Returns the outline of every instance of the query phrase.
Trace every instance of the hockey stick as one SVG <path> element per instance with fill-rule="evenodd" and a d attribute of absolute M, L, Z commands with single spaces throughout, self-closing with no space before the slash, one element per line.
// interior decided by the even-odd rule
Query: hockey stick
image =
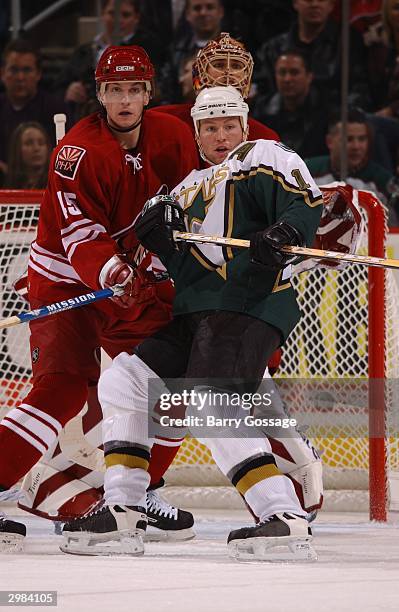
<path fill-rule="evenodd" d="M 66 115 L 62 113 L 61 113 L 53 115 L 53 120 L 55 124 L 56 140 L 57 145 L 61 139 L 65 136 Z"/>
<path fill-rule="evenodd" d="M 123 294 L 124 288 L 117 285 L 112 288 L 108 288 L 91 292 L 56 302 L 31 311 L 23 312 L 0 321 L 0 329 L 11 327 L 19 324 L 24 323 L 75 308 L 84 306 L 106 298 Z"/>
<path fill-rule="evenodd" d="M 399 259 L 388 259 L 364 255 L 346 254 L 328 250 L 322 250 L 303 247 L 287 246 L 281 248 L 281 252 L 291 253 L 296 255 L 319 259 L 326 259 L 350 262 L 373 267 L 388 268 L 399 269 Z M 244 248 L 250 248 L 250 240 L 230 238 L 214 235 L 208 235 L 184 232 L 173 231 L 173 239 L 188 242 L 210 244 L 229 247 Z"/>

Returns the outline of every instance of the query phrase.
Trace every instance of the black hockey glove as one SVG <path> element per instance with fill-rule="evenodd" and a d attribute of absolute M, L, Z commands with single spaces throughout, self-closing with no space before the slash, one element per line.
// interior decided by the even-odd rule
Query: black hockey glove
<path fill-rule="evenodd" d="M 297 258 L 297 256 L 280 251 L 281 246 L 304 246 L 304 239 L 298 230 L 286 222 L 280 221 L 271 226 L 265 230 L 255 233 L 250 242 L 250 251 L 251 263 L 260 265 L 269 270 L 278 270 L 283 268 Z"/>
<path fill-rule="evenodd" d="M 160 256 L 170 256 L 177 251 L 183 250 L 184 242 L 174 241 L 173 234 L 174 230 L 185 232 L 184 215 L 183 210 L 173 197 L 168 195 L 157 195 L 146 202 L 140 215 L 137 219 L 134 225 L 134 230 L 139 241 L 147 250 Z"/>

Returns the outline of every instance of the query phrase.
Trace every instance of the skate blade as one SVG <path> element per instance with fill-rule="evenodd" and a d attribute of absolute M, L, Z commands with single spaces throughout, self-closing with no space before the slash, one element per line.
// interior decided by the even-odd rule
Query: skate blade
<path fill-rule="evenodd" d="M 105 534 L 85 534 L 81 532 L 64 532 L 65 542 L 60 545 L 60 550 L 65 553 L 71 554 L 91 556 L 140 556 L 144 555 L 143 531 L 132 530 L 134 531 L 113 532 Z"/>
<path fill-rule="evenodd" d="M 195 538 L 196 534 L 193 529 L 189 528 L 181 530 L 164 530 L 148 525 L 144 537 L 144 542 L 163 542 L 186 541 Z"/>
<path fill-rule="evenodd" d="M 14 533 L 6 534 L 2 533 L 0 536 L 0 553 L 14 553 L 23 551 L 25 536 L 18 534 L 12 534 Z"/>
<path fill-rule="evenodd" d="M 317 561 L 317 555 L 310 543 L 312 536 L 306 536 L 302 537 L 295 536 L 273 537 L 257 537 L 232 541 L 228 543 L 228 552 L 230 557 L 238 561 L 255 561 L 278 562 L 313 562 Z"/>

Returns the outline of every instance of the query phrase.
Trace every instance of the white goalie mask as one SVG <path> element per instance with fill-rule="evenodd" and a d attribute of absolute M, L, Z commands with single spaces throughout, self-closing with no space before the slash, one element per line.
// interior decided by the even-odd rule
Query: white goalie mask
<path fill-rule="evenodd" d="M 243 142 L 247 140 L 248 134 L 248 116 L 249 108 L 238 90 L 231 86 L 206 88 L 199 93 L 191 110 L 191 116 L 193 120 L 197 143 L 202 157 L 205 161 L 210 162 L 204 156 L 199 139 L 199 128 L 201 120 L 212 118 L 216 118 L 239 117 L 243 131 Z"/>
<path fill-rule="evenodd" d="M 246 50 L 243 44 L 231 37 L 229 33 L 222 32 L 217 38 L 208 42 L 206 46 L 200 49 L 192 67 L 193 75 L 193 85 L 196 92 L 208 87 L 229 85 L 234 87 L 239 90 L 244 99 L 248 98 L 249 94 L 254 63 L 250 52 Z"/>

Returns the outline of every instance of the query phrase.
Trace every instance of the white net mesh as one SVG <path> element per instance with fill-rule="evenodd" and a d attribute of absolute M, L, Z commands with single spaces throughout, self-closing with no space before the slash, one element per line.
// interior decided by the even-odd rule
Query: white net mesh
<path fill-rule="evenodd" d="M 2 272 L 0 279 L 0 315 L 2 319 L 11 316 L 28 308 L 26 301 L 16 293 L 13 287 L 13 283 L 26 272 L 29 253 L 29 247 L 35 236 L 39 208 L 37 204 L 25 204 L 22 200 L 21 204 L 0 204 L 0 268 Z M 0 394 L 0 416 L 16 404 L 28 391 L 30 384 L 31 371 L 30 366 L 29 329 L 28 325 L 20 325 L 10 328 L 1 330 L 0 369 L 1 373 Z"/>

